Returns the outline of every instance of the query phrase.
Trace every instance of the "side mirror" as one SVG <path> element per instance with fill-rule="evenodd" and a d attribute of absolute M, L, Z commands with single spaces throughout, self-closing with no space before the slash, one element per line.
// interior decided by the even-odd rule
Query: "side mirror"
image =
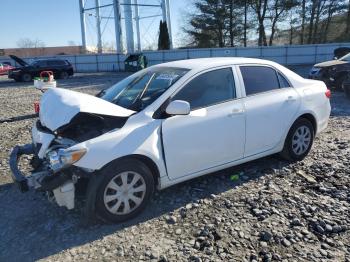
<path fill-rule="evenodd" d="M 169 115 L 188 115 L 190 112 L 190 105 L 188 102 L 181 100 L 177 100 L 170 102 L 170 103 L 166 108 L 166 113 Z"/>

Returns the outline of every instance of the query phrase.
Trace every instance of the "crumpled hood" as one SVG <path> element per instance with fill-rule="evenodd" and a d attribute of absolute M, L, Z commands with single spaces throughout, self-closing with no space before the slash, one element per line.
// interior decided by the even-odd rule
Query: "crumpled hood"
<path fill-rule="evenodd" d="M 40 102 L 40 109 L 39 116 L 42 125 L 54 131 L 60 127 L 69 123 L 73 117 L 77 115 L 80 112 L 119 117 L 128 117 L 136 112 L 135 111 L 129 110 L 94 96 L 61 88 L 49 88 L 43 95 Z"/>
<path fill-rule="evenodd" d="M 328 61 L 320 63 L 314 65 L 314 67 L 320 67 L 318 68 L 328 67 L 336 65 L 345 64 L 349 62 L 338 60 L 331 60 L 333 61 Z"/>

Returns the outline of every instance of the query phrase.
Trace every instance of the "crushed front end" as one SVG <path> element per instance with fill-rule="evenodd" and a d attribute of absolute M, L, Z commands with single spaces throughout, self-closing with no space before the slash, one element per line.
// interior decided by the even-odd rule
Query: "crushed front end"
<path fill-rule="evenodd" d="M 13 181 L 17 184 L 21 192 L 25 192 L 31 189 L 48 192 L 51 198 L 53 196 L 59 206 L 64 206 L 70 209 L 74 209 L 75 191 L 75 185 L 79 179 L 88 175 L 88 171 L 85 171 L 74 166 L 72 164 L 80 159 L 86 153 L 86 149 L 71 151 L 68 148 L 77 143 L 72 140 L 59 137 L 50 131 L 40 127 L 39 119 L 32 128 L 32 143 L 21 146 L 15 146 L 10 155 L 10 167 Z M 25 174 L 19 169 L 18 164 L 19 160 L 22 155 L 33 155 L 31 163 L 33 170 L 30 174 Z"/>
<path fill-rule="evenodd" d="M 81 142 L 87 141 L 108 132 L 120 129 L 124 125 L 128 118 L 134 111 L 128 110 L 96 97 L 90 95 L 59 88 L 51 88 L 43 94 L 40 103 L 39 119 L 33 126 L 31 131 L 32 139 L 32 143 L 26 145 L 14 147 L 10 155 L 10 166 L 13 179 L 23 193 L 31 188 L 38 190 L 49 192 L 50 199 L 53 196 L 57 203 L 70 209 L 74 208 L 75 189 L 78 184 L 85 184 L 80 182 L 87 181 L 96 170 L 90 169 L 80 168 L 74 165 L 77 162 L 86 154 L 88 150 Z M 33 155 L 31 162 L 33 170 L 30 174 L 25 174 L 19 170 L 18 163 L 21 155 Z"/>

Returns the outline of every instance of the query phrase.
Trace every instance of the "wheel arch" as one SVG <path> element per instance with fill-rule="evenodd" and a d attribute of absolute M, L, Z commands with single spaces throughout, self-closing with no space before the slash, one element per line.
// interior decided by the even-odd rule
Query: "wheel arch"
<path fill-rule="evenodd" d="M 154 179 L 155 186 L 159 187 L 160 185 L 160 172 L 158 167 L 156 163 L 149 157 L 144 155 L 138 154 L 133 154 L 129 155 L 123 156 L 113 160 L 104 166 L 104 167 L 112 163 L 114 163 L 125 160 L 137 160 L 142 162 L 143 163 L 150 169 Z"/>
<path fill-rule="evenodd" d="M 281 142 L 280 146 L 282 149 L 284 145 L 289 132 L 294 124 L 297 120 L 302 118 L 306 119 L 311 122 L 312 125 L 314 129 L 314 135 L 318 134 L 317 133 L 317 121 L 315 115 L 311 112 L 304 112 L 302 113 L 296 117 L 295 117 L 294 121 L 291 122 L 290 125 L 286 131 Z"/>
<path fill-rule="evenodd" d="M 318 134 L 317 133 L 317 123 L 316 118 L 313 114 L 309 113 L 305 113 L 301 115 L 293 122 L 293 124 L 299 119 L 303 118 L 309 121 L 312 125 L 314 129 L 314 135 Z"/>

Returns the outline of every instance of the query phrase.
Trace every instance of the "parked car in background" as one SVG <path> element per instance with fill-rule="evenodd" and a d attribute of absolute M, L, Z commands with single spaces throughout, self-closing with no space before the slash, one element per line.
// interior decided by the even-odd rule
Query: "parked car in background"
<path fill-rule="evenodd" d="M 350 72 L 347 76 L 346 80 L 343 83 L 343 89 L 345 93 L 346 96 L 348 96 L 346 97 L 350 99 Z"/>
<path fill-rule="evenodd" d="M 279 64 L 266 60 L 243 58 L 207 58 L 177 61 L 157 65 L 141 70 L 100 93 L 96 97 L 66 89 L 53 88 L 44 93 L 40 103 L 39 119 L 32 128 L 32 140 L 28 145 L 14 147 L 10 157 L 10 164 L 13 179 L 24 192 L 30 187 L 49 192 L 59 205 L 74 208 L 74 191 L 78 183 L 86 187 L 87 206 L 84 210 L 106 221 L 119 222 L 130 219 L 144 209 L 155 188 L 162 189 L 193 178 L 276 153 L 292 161 L 301 161 L 311 149 L 315 136 L 326 128 L 330 113 L 330 92 L 323 82 L 305 79 Z M 33 166 L 36 170 L 28 177 L 18 170 L 18 157 L 23 154 L 34 154 Z"/>
<path fill-rule="evenodd" d="M 6 62 L 0 62 L 0 63 L 11 66 L 13 65 L 9 62 L 5 61 Z"/>
<path fill-rule="evenodd" d="M 0 75 L 7 75 L 9 70 L 13 69 L 15 67 L 12 67 L 10 63 L 10 66 L 8 63 L 4 62 L 0 62 Z"/>
<path fill-rule="evenodd" d="M 45 59 L 35 60 L 34 62 L 30 63 L 25 62 L 24 60 L 14 55 L 10 55 L 11 58 L 17 62 L 21 66 L 9 70 L 8 74 L 8 78 L 14 79 L 16 81 L 21 81 L 28 82 L 32 81 L 34 77 L 39 77 L 42 71 L 53 71 L 55 79 L 66 79 L 74 74 L 73 66 L 67 60 L 55 59 Z"/>
<path fill-rule="evenodd" d="M 334 58 L 335 60 L 340 58 L 348 54 L 349 52 L 350 54 L 350 48 L 348 47 L 338 47 L 340 48 L 336 48 L 334 51 Z"/>
<path fill-rule="evenodd" d="M 314 65 L 309 74 L 309 79 L 315 79 L 324 81 L 328 88 L 334 88 L 338 90 L 342 90 L 342 85 L 347 77 L 347 75 L 350 71 L 350 54 L 347 54 L 339 59 L 320 63 Z"/>

